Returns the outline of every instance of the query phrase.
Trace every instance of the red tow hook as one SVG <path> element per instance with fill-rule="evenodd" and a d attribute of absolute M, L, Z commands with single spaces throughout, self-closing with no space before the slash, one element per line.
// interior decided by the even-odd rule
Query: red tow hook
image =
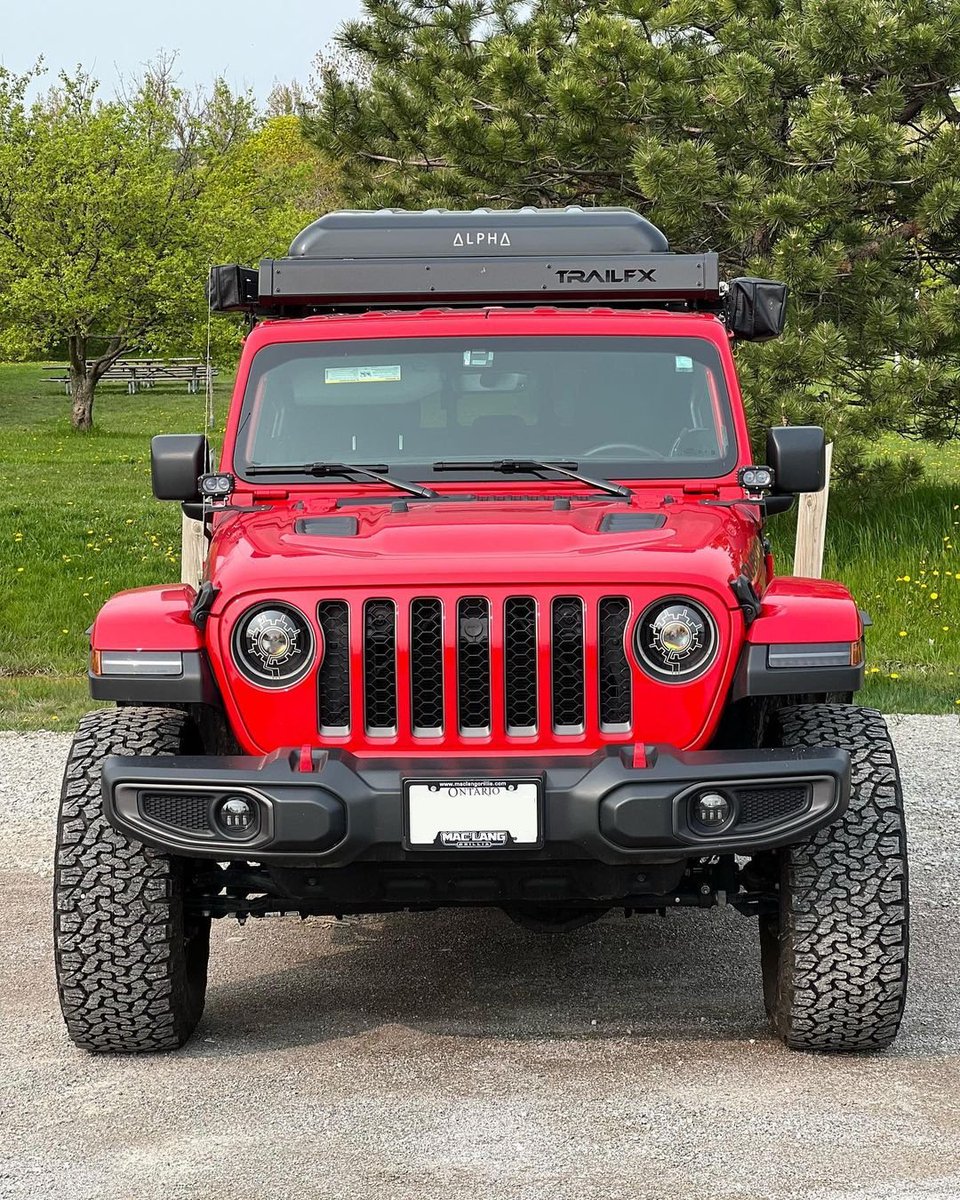
<path fill-rule="evenodd" d="M 634 746 L 632 767 L 635 769 L 643 769 L 647 768 L 648 764 L 646 749 L 643 744 L 637 744 Z"/>
<path fill-rule="evenodd" d="M 299 750 L 298 763 L 298 771 L 305 773 L 311 773 L 315 770 L 314 753 L 314 748 L 308 744 L 303 744 Z"/>

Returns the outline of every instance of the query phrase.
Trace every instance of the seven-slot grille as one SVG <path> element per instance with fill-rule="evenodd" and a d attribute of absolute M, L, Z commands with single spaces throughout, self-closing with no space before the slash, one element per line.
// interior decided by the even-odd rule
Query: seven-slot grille
<path fill-rule="evenodd" d="M 520 595 L 494 600 L 484 596 L 465 595 L 450 600 L 427 596 L 399 602 L 385 597 L 361 601 L 323 600 L 316 611 L 324 635 L 325 653 L 318 675 L 319 728 L 325 736 L 389 737 L 405 733 L 424 738 L 478 738 L 500 733 L 518 737 L 579 735 L 595 720 L 602 733 L 626 733 L 632 729 L 632 671 L 624 646 L 631 605 L 625 596 L 610 596 L 587 602 L 579 596 L 561 595 L 544 598 Z M 353 708 L 354 688 L 363 702 Z"/>

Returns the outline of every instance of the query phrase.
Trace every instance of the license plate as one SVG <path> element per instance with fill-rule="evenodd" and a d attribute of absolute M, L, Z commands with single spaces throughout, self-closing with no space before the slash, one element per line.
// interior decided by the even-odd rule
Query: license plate
<path fill-rule="evenodd" d="M 407 781 L 406 786 L 407 839 L 409 847 L 457 850 L 501 849 L 517 846 L 536 847 L 542 843 L 540 785 L 538 780 L 483 780 L 447 780 Z"/>

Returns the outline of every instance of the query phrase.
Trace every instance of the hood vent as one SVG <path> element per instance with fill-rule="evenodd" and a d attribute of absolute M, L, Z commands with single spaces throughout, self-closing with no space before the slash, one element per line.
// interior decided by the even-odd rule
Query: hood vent
<path fill-rule="evenodd" d="M 358 534 L 358 521 L 356 517 L 348 516 L 330 516 L 328 517 L 306 518 L 296 520 L 294 528 L 296 533 L 301 535 L 327 537 L 352 537 Z"/>
<path fill-rule="evenodd" d="M 598 528 L 601 533 L 650 531 L 661 528 L 665 525 L 666 519 L 665 515 L 657 513 L 612 513 L 605 516 L 600 523 Z"/>

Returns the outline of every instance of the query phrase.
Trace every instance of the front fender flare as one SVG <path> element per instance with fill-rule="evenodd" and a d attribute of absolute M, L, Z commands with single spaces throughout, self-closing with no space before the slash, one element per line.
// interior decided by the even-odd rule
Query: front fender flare
<path fill-rule="evenodd" d="M 196 590 L 188 585 L 159 585 L 120 592 L 110 598 L 100 610 L 90 630 L 91 662 L 99 651 L 125 651 L 135 660 L 137 653 L 180 652 L 182 669 L 178 675 L 124 674 L 96 674 L 92 668 L 88 673 L 91 696 L 95 699 L 141 704 L 218 704 L 220 697 L 207 658 L 202 634 L 191 619 L 190 611 L 196 597 Z"/>

